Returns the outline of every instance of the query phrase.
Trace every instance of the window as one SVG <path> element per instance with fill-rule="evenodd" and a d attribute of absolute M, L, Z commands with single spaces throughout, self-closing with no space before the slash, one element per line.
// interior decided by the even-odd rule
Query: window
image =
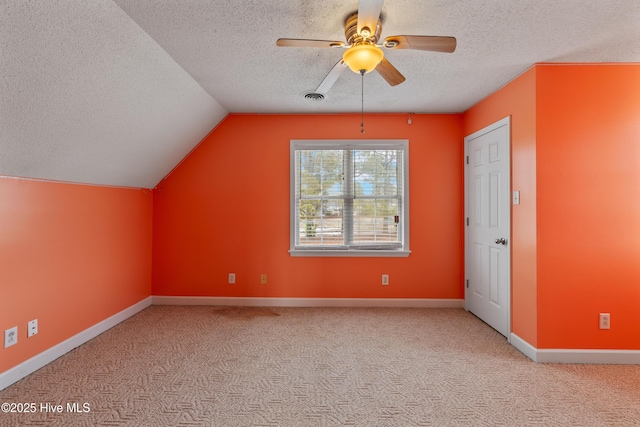
<path fill-rule="evenodd" d="M 408 140 L 307 141 L 292 140 L 291 145 L 291 242 L 290 253 L 295 256 L 409 256 L 408 191 Z"/>

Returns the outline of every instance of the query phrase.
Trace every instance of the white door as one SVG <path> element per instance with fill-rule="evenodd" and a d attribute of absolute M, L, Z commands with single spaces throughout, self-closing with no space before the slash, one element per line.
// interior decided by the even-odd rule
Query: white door
<path fill-rule="evenodd" d="M 465 307 L 500 333 L 508 337 L 510 330 L 510 166 L 510 119 L 508 117 L 465 138 L 465 222 Z"/>

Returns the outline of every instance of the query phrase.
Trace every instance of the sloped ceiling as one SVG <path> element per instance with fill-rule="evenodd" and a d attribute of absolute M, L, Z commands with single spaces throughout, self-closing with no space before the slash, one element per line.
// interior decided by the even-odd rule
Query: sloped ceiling
<path fill-rule="evenodd" d="M 360 111 L 360 76 L 345 71 L 322 102 L 305 100 L 302 95 L 314 90 L 341 56 L 342 50 L 326 49 L 278 48 L 274 43 L 278 37 L 344 40 L 343 20 L 358 7 L 357 1 L 227 0 L 0 0 L 0 175 L 133 187 L 153 188 L 229 112 L 284 113 L 335 113 Z M 366 112 L 450 113 L 464 111 L 537 62 L 640 62 L 640 3 L 636 0 L 424 0 L 386 0 L 383 7 L 383 37 L 400 34 L 456 36 L 459 47 L 452 54 L 399 50 L 384 53 L 408 80 L 397 87 L 390 87 L 375 71 L 364 78 Z"/>
<path fill-rule="evenodd" d="M 117 186 L 153 188 L 228 112 L 119 7 L 110 1 L 85 0 L 69 1 L 26 1 L 4 0 L 0 12 L 1 74 L 0 121 L 0 174 L 4 175 Z"/>

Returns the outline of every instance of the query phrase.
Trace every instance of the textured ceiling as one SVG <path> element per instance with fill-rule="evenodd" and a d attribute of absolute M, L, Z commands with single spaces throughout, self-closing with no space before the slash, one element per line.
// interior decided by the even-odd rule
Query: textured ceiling
<path fill-rule="evenodd" d="M 278 37 L 344 40 L 343 20 L 359 6 L 357 0 L 233 0 L 0 0 L 0 174 L 77 182 L 152 188 L 229 112 L 286 113 L 320 113 L 360 111 L 360 76 L 345 71 L 323 101 L 304 100 L 303 93 L 314 90 L 341 56 L 342 50 L 275 47 Z M 408 80 L 392 88 L 375 72 L 364 76 L 365 110 L 371 112 L 447 113 L 464 111 L 538 62 L 640 62 L 640 2 L 636 0 L 386 0 L 383 6 L 383 37 L 400 34 L 456 36 L 458 49 L 452 54 L 403 50 L 385 51 L 386 56 Z"/>
<path fill-rule="evenodd" d="M 617 62 L 640 61 L 640 0 L 422 0 L 386 0 L 383 5 L 383 37 L 400 34 L 453 36 L 457 38 L 457 50 L 452 54 L 402 50 L 386 51 L 387 58 L 406 76 L 407 82 L 392 88 L 375 72 L 365 76 L 365 107 L 367 111 L 386 112 L 462 112 L 537 62 Z M 344 73 L 322 103 L 302 99 L 303 92 L 314 90 L 341 56 L 343 50 L 275 47 L 275 42 L 279 37 L 344 40 L 344 19 L 358 8 L 358 0 L 181 1 L 115 0 L 117 4 L 155 40 L 209 93 L 230 112 L 333 112 L 360 111 L 360 77 L 352 72 Z"/>
<path fill-rule="evenodd" d="M 0 0 L 0 175 L 36 178 L 107 185 L 152 188 L 228 113 L 176 62 L 113 2 L 93 0 L 61 1 L 34 1 Z"/>

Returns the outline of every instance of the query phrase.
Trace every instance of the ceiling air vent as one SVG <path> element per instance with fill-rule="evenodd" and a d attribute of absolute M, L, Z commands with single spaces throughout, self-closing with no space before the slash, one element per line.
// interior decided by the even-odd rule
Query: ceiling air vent
<path fill-rule="evenodd" d="M 324 100 L 325 96 L 323 94 L 314 92 L 309 92 L 304 94 L 304 98 L 308 100 L 319 101 L 320 101 Z"/>

